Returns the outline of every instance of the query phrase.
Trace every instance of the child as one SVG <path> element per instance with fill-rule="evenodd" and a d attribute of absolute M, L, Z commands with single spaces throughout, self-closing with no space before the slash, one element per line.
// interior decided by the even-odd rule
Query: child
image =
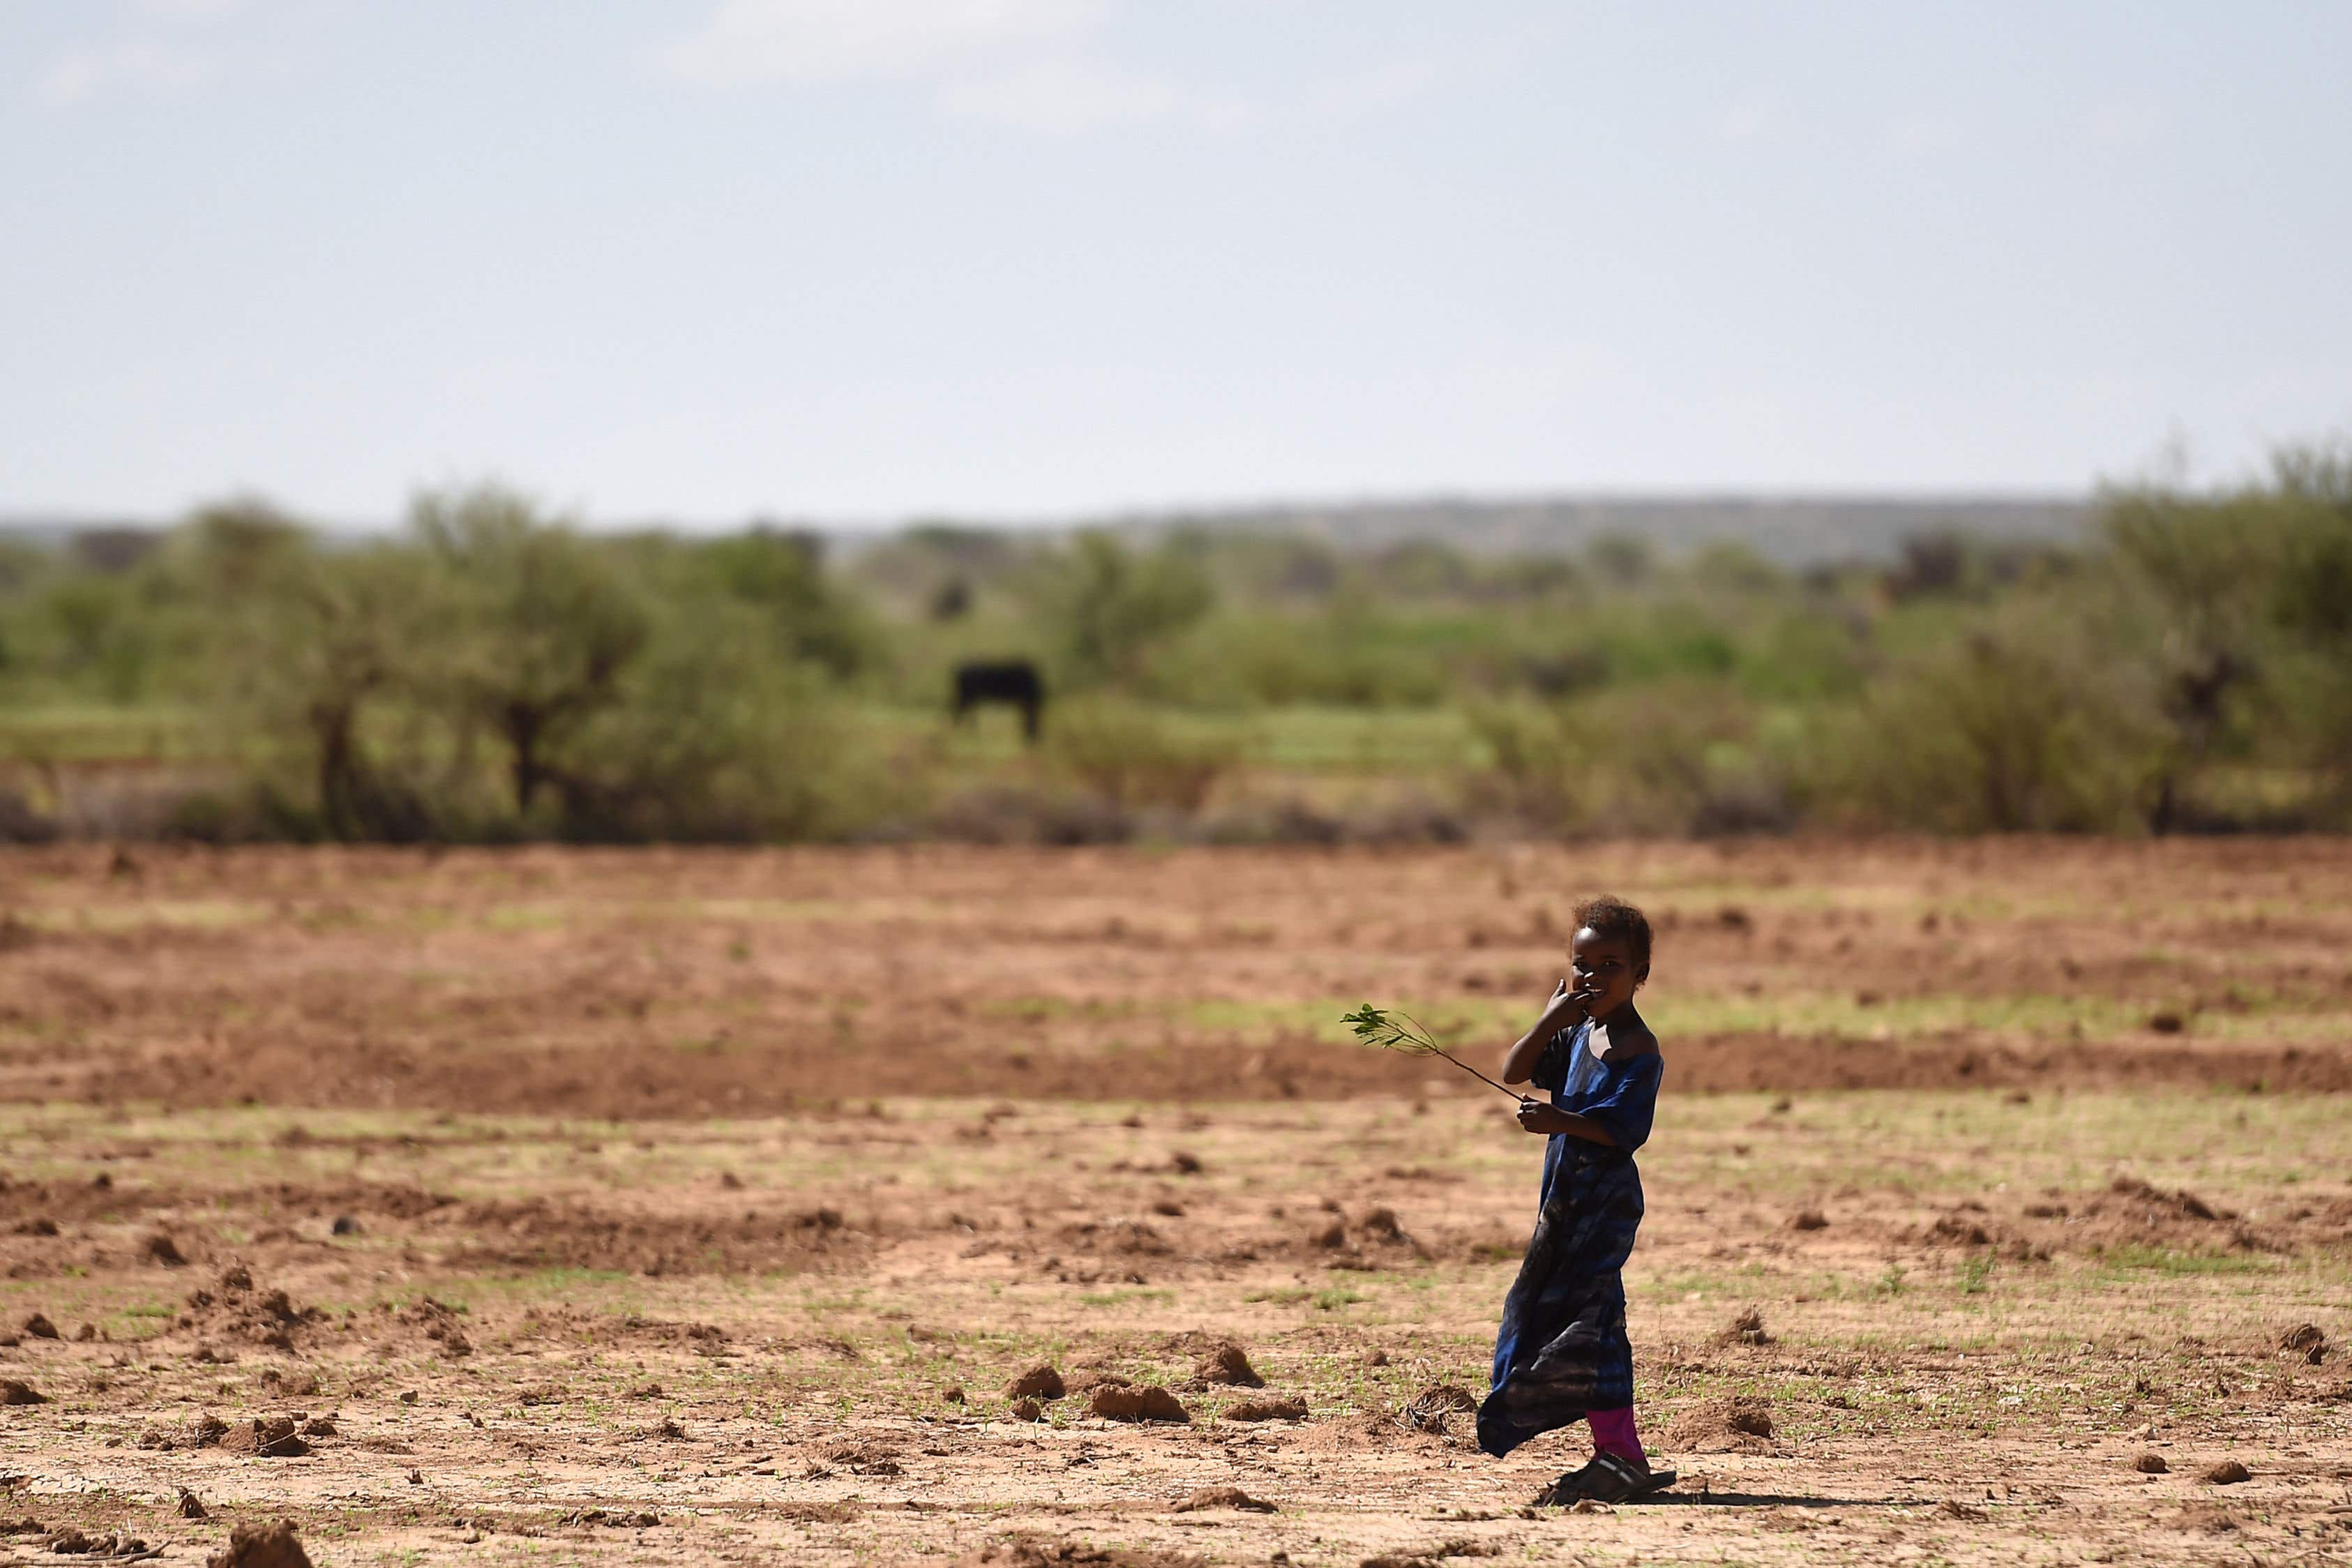
<path fill-rule="evenodd" d="M 1492 1371 L 1492 1391 L 1477 1415 L 1481 1448 L 1498 1457 L 1543 1432 L 1584 1420 L 1591 1426 L 1596 1452 L 1591 1463 L 1560 1477 L 1536 1500 L 1546 1505 L 1633 1499 L 1673 1485 L 1673 1471 L 1652 1472 L 1634 1429 L 1633 1373 L 1622 1274 L 1644 1209 L 1633 1154 L 1650 1133 L 1663 1066 L 1656 1041 L 1633 1005 L 1633 993 L 1648 977 L 1653 932 L 1642 911 L 1610 896 L 1580 908 L 1572 946 L 1574 985 L 1563 978 L 1537 1025 L 1507 1050 L 1500 1076 L 1508 1084 L 1528 1081 L 1550 1091 L 1550 1102 L 1522 1100 L 1517 1121 L 1527 1131 L 1549 1135 L 1538 1218 L 1525 1260 L 1505 1302 Z"/>

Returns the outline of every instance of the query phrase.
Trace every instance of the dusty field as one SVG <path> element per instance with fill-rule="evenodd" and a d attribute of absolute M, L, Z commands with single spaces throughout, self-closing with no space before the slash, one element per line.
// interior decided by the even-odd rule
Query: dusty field
<path fill-rule="evenodd" d="M 1263 854 L 858 852 L 751 854 L 34 853 L 0 858 L 0 1562 L 47 1562 L 57 1531 L 126 1532 L 195 1563 L 239 1521 L 290 1517 L 319 1563 L 1070 1561 L 2076 1562 L 2352 1561 L 2352 852 L 2339 846 L 2067 844 Z M 1651 1214 L 1629 1278 L 1647 1439 L 1686 1479 L 1662 1503 L 1581 1516 L 1520 1506 L 1583 1447 L 1564 1434 L 1496 1463 L 1419 1395 L 1448 1383 L 1481 1394 L 1492 1319 L 1530 1218 L 1540 1145 L 1509 1125 L 1507 1101 L 1442 1066 L 1364 1056 L 1336 1022 L 1358 1000 L 1402 1003 L 1488 1055 L 1549 988 L 1573 894 L 1599 883 L 1646 902 L 1664 928 L 1649 1012 L 1669 1053 L 1667 1095 L 1643 1165 Z M 1157 1384 L 1190 1419 L 1136 1424 L 1092 1414 Z M 1006 1384 L 1043 1362 L 1070 1391 L 1018 1420 Z M 1263 1389 L 1202 1378 L 1218 1342 L 1243 1346 Z M 1272 1511 L 1185 1503 L 1234 1487 Z M 1304 1414 L 1247 1421 L 1247 1402 L 1297 1401 Z"/>

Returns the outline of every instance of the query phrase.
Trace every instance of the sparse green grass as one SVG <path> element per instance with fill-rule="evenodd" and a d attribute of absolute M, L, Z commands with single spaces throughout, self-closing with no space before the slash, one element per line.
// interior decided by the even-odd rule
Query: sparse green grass
<path fill-rule="evenodd" d="M 2259 1274 L 2276 1271 L 2275 1260 L 2254 1255 L 2126 1244 L 2105 1252 L 2102 1273 L 2108 1278 L 2128 1278 L 2133 1272 L 2179 1277 Z"/>
<path fill-rule="evenodd" d="M 1108 1291 L 1082 1293 L 1078 1298 L 1080 1304 L 1095 1308 L 1114 1308 L 1138 1304 L 1168 1302 L 1175 1300 L 1175 1291 L 1162 1288 L 1129 1288 Z"/>

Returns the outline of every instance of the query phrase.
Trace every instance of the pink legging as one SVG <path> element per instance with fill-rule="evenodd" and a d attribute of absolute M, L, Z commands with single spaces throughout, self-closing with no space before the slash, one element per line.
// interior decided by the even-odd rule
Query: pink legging
<path fill-rule="evenodd" d="M 1593 1435 L 1596 1451 L 1612 1454 L 1644 1470 L 1647 1467 L 1646 1457 L 1637 1435 L 1633 1409 L 1629 1406 L 1615 1410 L 1589 1412 L 1586 1418 Z"/>

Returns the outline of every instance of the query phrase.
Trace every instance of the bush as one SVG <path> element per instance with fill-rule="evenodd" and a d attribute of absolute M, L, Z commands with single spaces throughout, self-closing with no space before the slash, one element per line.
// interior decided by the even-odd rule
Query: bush
<path fill-rule="evenodd" d="M 1188 814 L 1200 810 L 1219 780 L 1239 761 L 1240 744 L 1234 738 L 1185 734 L 1174 722 L 1134 704 L 1105 698 L 1066 702 L 1055 710 L 1048 729 L 1047 750 L 1053 761 L 1118 811 L 1158 806 Z"/>
<path fill-rule="evenodd" d="M 1474 713 L 1474 724 L 1492 760 L 1470 783 L 1472 797 L 1500 805 L 1528 826 L 1544 830 L 1612 837 L 1780 831 L 1793 825 L 1797 816 L 1783 748 L 1769 744 L 1759 727 L 1759 712 L 1727 683 L 1685 679 L 1603 691 L 1549 707 L 1529 701 L 1486 705 Z"/>
<path fill-rule="evenodd" d="M 1990 831 L 2142 831 L 2147 826 L 2168 742 L 2148 669 L 2125 657 L 2070 605 L 2030 604 L 2008 605 L 1982 619 L 1957 641 L 1908 661 L 1873 687 L 1856 713 L 1834 729 L 1818 758 L 1817 783 L 1843 815 L 1857 825 L 1960 833 Z"/>
<path fill-rule="evenodd" d="M 857 832 L 908 804 L 906 776 L 840 711 L 814 668 L 778 660 L 756 625 L 758 611 L 740 606 L 675 618 L 604 707 L 583 726 L 551 774 L 562 804 L 559 832 L 572 840 L 754 842 L 839 838 Z"/>
<path fill-rule="evenodd" d="M 1080 534 L 1068 554 L 1053 567 L 1043 590 L 1046 616 L 1061 630 L 1064 670 L 1076 685 L 1131 683 L 1143 673 L 1145 660 L 1153 648 L 1207 615 L 1214 601 L 1213 584 L 1197 561 L 1168 545 L 1148 552 L 1137 552 L 1106 532 Z"/>

